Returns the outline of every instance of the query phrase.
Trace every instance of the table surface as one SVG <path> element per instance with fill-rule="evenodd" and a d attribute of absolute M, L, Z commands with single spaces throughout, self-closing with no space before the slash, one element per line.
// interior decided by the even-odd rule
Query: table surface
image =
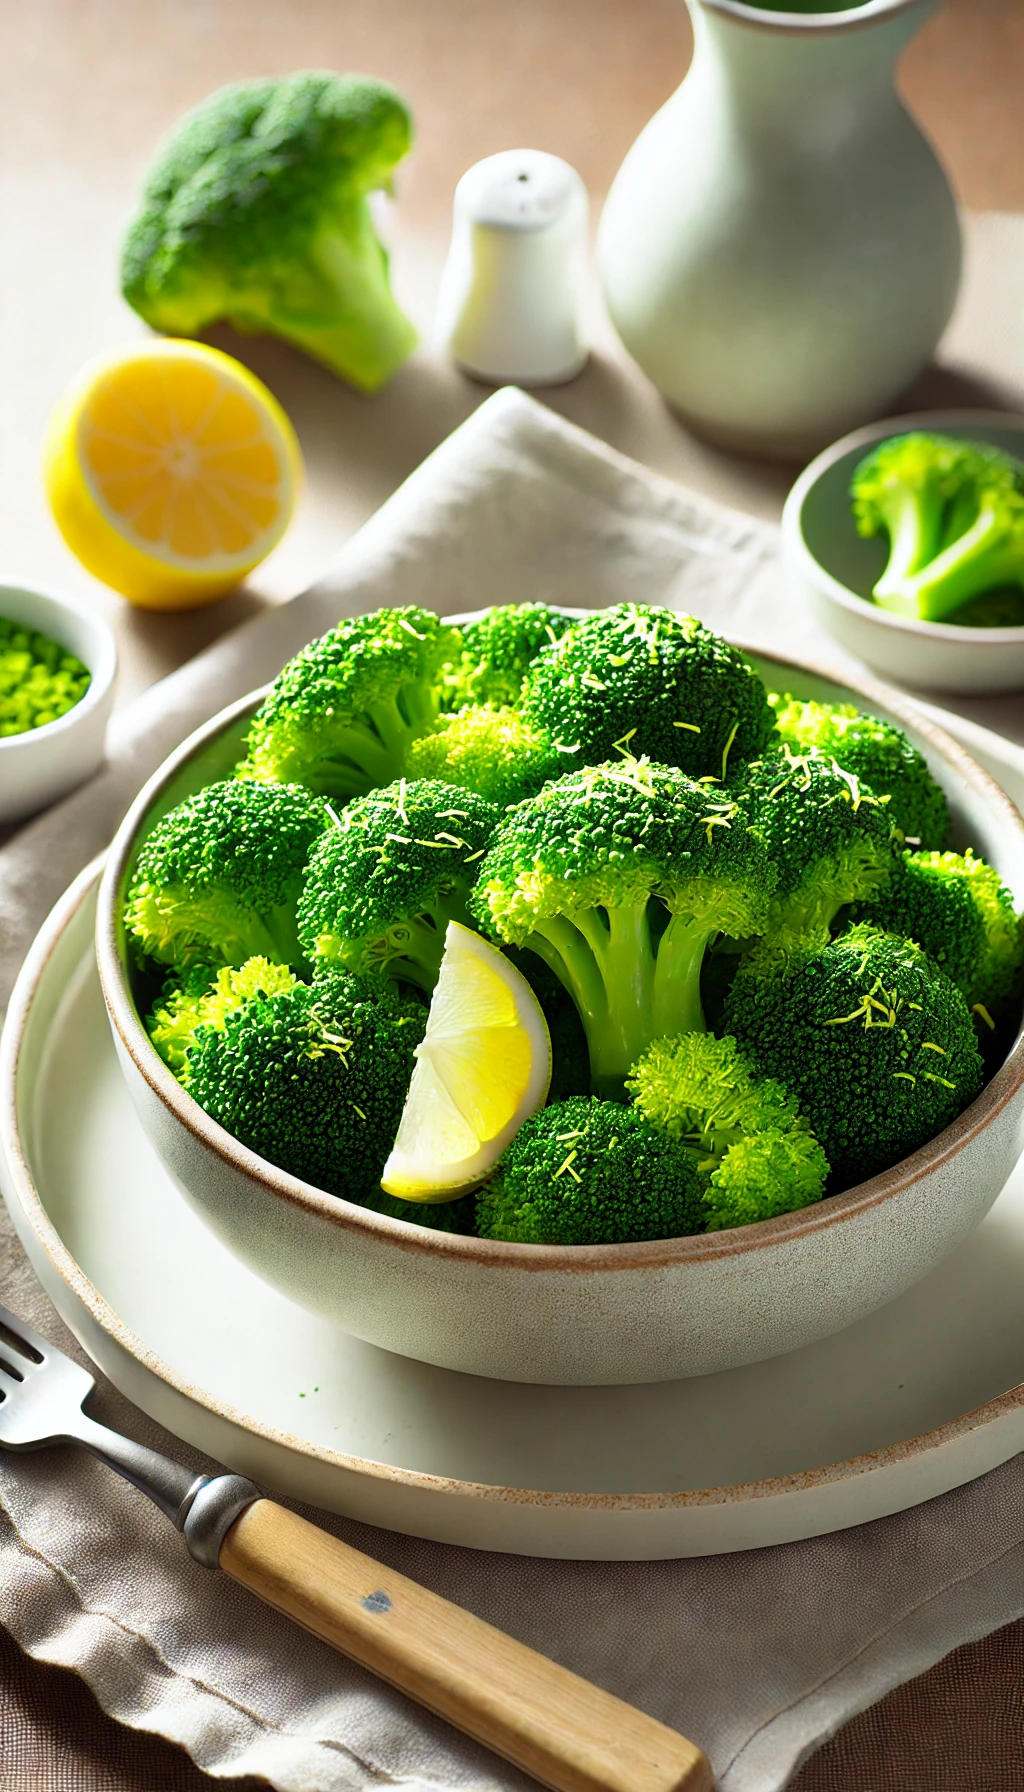
<path fill-rule="evenodd" d="M 28 7 L 0 0 L 6 46 L 0 76 L 0 239 L 4 254 L 0 432 L 0 580 L 35 583 L 78 595 L 114 622 L 122 656 L 122 704 L 250 613 L 302 590 L 344 540 L 489 390 L 423 349 L 374 400 L 356 395 L 283 345 L 217 330 L 210 338 L 245 359 L 276 391 L 297 424 L 307 464 L 307 494 L 289 537 L 243 589 L 209 609 L 180 617 L 136 613 L 88 576 L 67 553 L 48 516 L 36 476 L 40 438 L 50 408 L 82 359 L 141 330 L 117 293 L 117 243 L 155 139 L 185 108 L 223 81 L 311 66 L 359 69 L 393 81 L 410 99 L 419 131 L 389 222 L 396 290 L 428 342 L 434 297 L 447 243 L 452 189 L 463 169 L 485 154 L 524 143 L 562 154 L 580 170 L 597 205 L 631 140 L 684 73 L 692 42 L 682 0 L 431 0 L 259 0 L 36 0 Z M 905 97 L 941 151 L 968 217 L 968 262 L 961 303 L 941 351 L 912 400 L 927 404 L 989 403 L 1024 409 L 1024 53 L 1022 0 L 948 0 L 910 46 L 900 76 Z M 798 1776 L 793 1792 L 855 1792 L 896 1784 L 905 1792 L 1018 1792 L 1024 1782 L 1021 1707 L 1024 1626 L 963 1650 L 853 1723 Z M 69 1675 L 28 1662 L 0 1632 L 0 1792 L 195 1792 L 212 1784 L 169 1745 L 118 1729 Z M 616 343 L 594 297 L 592 361 L 577 382 L 541 395 L 556 409 L 652 467 L 724 502 L 770 517 L 778 515 L 793 469 L 728 455 L 696 441 L 674 420 Z"/>

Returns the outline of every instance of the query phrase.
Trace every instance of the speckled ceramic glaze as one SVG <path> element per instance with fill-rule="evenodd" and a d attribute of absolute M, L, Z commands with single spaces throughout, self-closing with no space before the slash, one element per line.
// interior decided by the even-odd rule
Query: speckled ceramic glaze
<path fill-rule="evenodd" d="M 156 819 L 191 791 L 228 772 L 258 699 L 259 692 L 230 708 L 186 742 L 146 786 L 119 831 L 104 873 L 97 914 L 97 954 L 103 991 L 129 1091 L 147 1134 L 178 1183 L 214 1230 L 249 1266 L 296 1301 L 376 1345 L 438 1365 L 500 1379 L 565 1384 L 647 1382 L 708 1373 L 780 1354 L 835 1332 L 890 1300 L 925 1274 L 980 1221 L 999 1194 L 1024 1144 L 1024 1037 L 973 1105 L 945 1132 L 894 1169 L 810 1209 L 732 1232 L 632 1245 L 577 1248 L 525 1246 L 444 1235 L 379 1216 L 317 1190 L 263 1162 L 202 1112 L 161 1063 L 143 1031 L 128 986 L 120 906 L 139 846 Z M 769 682 L 807 697 L 849 701 L 899 722 L 924 753 L 951 800 L 954 845 L 973 844 L 1024 901 L 1024 823 L 1011 801 L 954 741 L 884 686 L 836 683 L 809 667 L 753 655 Z"/>

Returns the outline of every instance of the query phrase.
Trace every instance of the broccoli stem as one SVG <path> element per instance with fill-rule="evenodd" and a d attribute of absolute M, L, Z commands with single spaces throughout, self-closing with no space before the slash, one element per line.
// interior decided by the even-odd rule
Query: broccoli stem
<path fill-rule="evenodd" d="M 873 589 L 873 596 L 879 605 L 901 613 L 917 614 L 916 607 L 907 598 L 906 585 L 909 578 L 932 559 L 940 544 L 942 505 L 937 498 L 907 488 L 887 511 L 886 521 L 890 538 L 890 554 L 885 570 Z"/>
<path fill-rule="evenodd" d="M 368 704 L 366 712 L 370 726 L 356 720 L 350 723 L 321 761 L 317 771 L 317 787 L 322 794 L 348 800 L 371 789 L 392 783 L 403 774 L 410 742 L 428 728 L 436 717 L 437 701 L 433 693 L 411 683 L 400 689 L 394 697 Z"/>
<path fill-rule="evenodd" d="M 700 975 L 707 948 L 719 930 L 705 921 L 679 915 L 671 918 L 658 946 L 654 992 L 654 1013 L 650 1038 L 663 1037 L 686 1032 L 703 1032 L 707 1030 L 700 994 Z"/>
<path fill-rule="evenodd" d="M 625 1077 L 652 1039 L 664 1034 L 706 1030 L 699 989 L 700 971 L 706 946 L 717 930 L 683 917 L 673 917 L 656 945 L 652 938 L 649 902 L 645 899 L 634 904 L 539 920 L 525 943 L 540 956 L 568 990 L 578 1010 L 587 1037 L 593 1093 L 606 1099 L 623 1100 Z"/>
<path fill-rule="evenodd" d="M 332 747 L 319 758 L 315 769 L 316 787 L 321 794 L 347 800 L 377 786 L 392 782 L 401 772 L 402 759 L 369 728 L 353 721 L 345 730 Z"/>
<path fill-rule="evenodd" d="M 1024 587 L 1024 549 L 1007 519 L 1002 494 L 997 494 L 994 502 L 985 500 L 971 528 L 903 584 L 900 610 L 925 620 L 939 622 L 977 595 L 1008 583 Z"/>
<path fill-rule="evenodd" d="M 448 923 L 453 920 L 467 926 L 472 925 L 465 904 L 465 894 L 454 890 L 447 896 L 440 896 L 418 914 L 391 927 L 383 937 L 367 949 L 364 963 L 354 968 L 375 970 L 392 977 L 400 977 L 430 994 L 436 986 L 444 951 Z"/>
<path fill-rule="evenodd" d="M 395 301 L 388 282 L 388 259 L 376 236 L 369 207 L 363 199 L 337 219 L 334 226 L 323 231 L 315 242 L 309 271 L 314 287 L 319 287 L 325 303 L 335 303 L 336 315 L 327 322 L 303 312 L 303 293 L 297 290 L 293 298 L 287 293 L 269 307 L 269 323 L 274 332 L 312 356 L 360 390 L 371 393 L 379 389 L 411 353 L 417 342 L 417 331 Z"/>
<path fill-rule="evenodd" d="M 306 964 L 306 955 L 299 941 L 296 923 L 294 903 L 273 908 L 259 918 L 266 933 L 267 945 L 252 944 L 248 949 L 246 957 L 263 956 L 274 962 L 291 966 L 301 966 Z"/>

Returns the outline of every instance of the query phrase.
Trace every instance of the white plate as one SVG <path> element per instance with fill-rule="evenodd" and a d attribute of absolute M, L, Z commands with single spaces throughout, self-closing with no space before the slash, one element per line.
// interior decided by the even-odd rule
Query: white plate
<path fill-rule="evenodd" d="M 54 1304 L 96 1362 L 130 1398 L 174 1432 L 268 1487 L 389 1528 L 486 1549 L 589 1559 L 653 1558 L 730 1551 L 825 1533 L 908 1507 L 976 1477 L 1024 1447 L 1024 1162 L 980 1228 L 928 1278 L 872 1317 L 804 1351 L 717 1376 L 641 1387 L 559 1388 L 482 1381 L 383 1353 L 297 1308 L 239 1264 L 203 1225 L 169 1179 L 136 1121 L 116 1062 L 94 967 L 92 939 L 96 867 L 69 891 L 39 936 L 16 991 L 0 1060 L 0 1178 L 19 1233 Z M 1022 756 L 989 736 L 987 757 L 1017 802 L 1024 798 Z M 985 753 L 984 731 L 972 729 L 971 749 Z"/>

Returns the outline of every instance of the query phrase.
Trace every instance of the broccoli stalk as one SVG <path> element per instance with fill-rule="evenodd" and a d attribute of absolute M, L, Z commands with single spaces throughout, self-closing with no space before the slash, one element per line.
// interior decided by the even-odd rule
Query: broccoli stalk
<path fill-rule="evenodd" d="M 912 576 L 908 577 L 887 607 L 931 621 L 943 621 L 975 597 L 1009 584 L 1024 587 L 1024 493 L 989 488 L 980 495 L 977 512 L 970 526 L 931 561 Z"/>
<path fill-rule="evenodd" d="M 758 832 L 741 824 L 737 807 L 673 768 L 628 760 L 566 775 L 506 813 L 483 864 L 469 908 L 498 941 L 533 949 L 569 990 L 586 1031 L 594 1093 L 621 1098 L 625 1075 L 648 1043 L 658 1035 L 705 1028 L 700 996 L 700 971 L 707 946 L 720 933 L 748 936 L 763 929 L 775 876 Z"/>
<path fill-rule="evenodd" d="M 889 538 L 889 562 L 872 590 L 876 603 L 896 613 L 930 621 L 943 621 L 974 597 L 1006 584 L 1024 585 L 1024 467 L 1006 453 L 985 444 L 957 440 L 928 432 L 916 432 L 884 441 L 856 466 L 850 488 L 857 531 L 867 539 L 883 533 Z"/>
<path fill-rule="evenodd" d="M 367 78 L 306 70 L 280 79 L 248 81 L 217 90 L 179 121 L 157 154 L 123 248 L 122 285 L 126 300 L 153 328 L 175 335 L 194 335 L 221 319 L 245 333 L 268 332 L 289 341 L 362 390 L 374 391 L 384 383 L 415 347 L 416 333 L 389 291 L 387 257 L 374 231 L 368 195 L 390 187 L 393 169 L 410 147 L 412 119 L 396 91 Z"/>
<path fill-rule="evenodd" d="M 645 879 L 631 892 L 625 884 L 603 888 L 591 907 L 536 919 L 526 941 L 570 991 L 588 1036 L 594 1091 L 611 1095 L 621 1090 L 624 1072 L 651 1038 L 671 1030 L 704 1031 L 706 1024 L 701 1001 L 700 976 L 706 950 L 720 932 L 750 932 L 750 911 L 744 896 L 729 885 L 702 878 L 690 895 L 689 912 L 669 913 L 667 922 L 659 933 L 660 912 L 651 908 L 652 885 Z M 666 909 L 665 893 L 658 892 Z"/>

